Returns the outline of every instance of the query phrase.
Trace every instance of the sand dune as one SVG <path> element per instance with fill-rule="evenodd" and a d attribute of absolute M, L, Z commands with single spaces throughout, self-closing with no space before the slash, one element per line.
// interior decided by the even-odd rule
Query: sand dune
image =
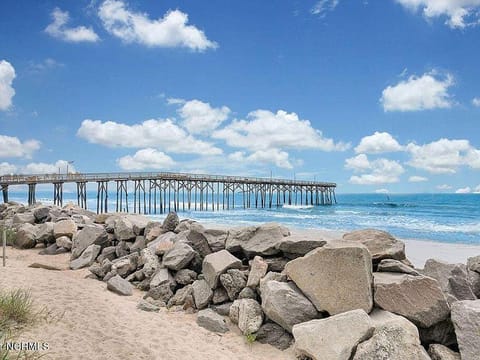
<path fill-rule="evenodd" d="M 37 306 L 45 306 L 57 316 L 63 314 L 62 320 L 41 324 L 27 330 L 21 337 L 21 341 L 46 341 L 50 348 L 44 358 L 49 359 L 192 359 L 290 359 L 294 358 L 292 349 L 282 352 L 270 346 L 256 343 L 249 345 L 235 326 L 231 326 L 231 331 L 224 335 L 218 335 L 199 327 L 195 322 L 196 316 L 178 312 L 170 312 L 164 309 L 157 313 L 148 313 L 137 309 L 136 306 L 143 293 L 137 291 L 130 297 L 121 297 L 106 290 L 106 283 L 84 277 L 88 274 L 88 270 L 68 271 L 57 271 L 28 268 L 29 263 L 39 262 L 67 269 L 69 254 L 53 256 L 41 256 L 37 254 L 38 250 L 16 250 L 8 247 L 7 268 L 0 268 L 0 288 L 30 288 Z"/>

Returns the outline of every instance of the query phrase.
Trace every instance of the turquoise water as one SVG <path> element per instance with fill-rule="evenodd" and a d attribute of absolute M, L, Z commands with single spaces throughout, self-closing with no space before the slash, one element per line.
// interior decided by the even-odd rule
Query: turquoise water
<path fill-rule="evenodd" d="M 210 203 L 208 211 L 179 211 L 180 218 L 191 218 L 206 223 L 233 225 L 255 224 L 274 221 L 282 223 L 291 228 L 342 230 L 350 230 L 369 227 L 385 230 L 400 238 L 413 238 L 455 243 L 480 244 L 480 194 L 392 194 L 388 195 L 378 194 L 337 194 L 338 205 L 320 207 L 306 206 L 286 206 L 269 209 L 243 209 L 241 194 L 236 201 L 236 209 L 212 212 Z M 24 192 L 10 192 L 10 200 L 25 202 L 27 197 Z M 52 192 L 37 192 L 37 200 L 47 203 L 51 202 Z M 96 211 L 95 192 L 88 192 L 88 205 L 90 210 Z M 76 193 L 64 193 L 64 205 L 69 201 L 76 201 Z M 115 195 L 109 194 L 109 210 L 115 211 Z M 164 215 L 154 215 L 153 218 L 163 218 Z M 134 207 L 130 203 L 130 211 Z"/>

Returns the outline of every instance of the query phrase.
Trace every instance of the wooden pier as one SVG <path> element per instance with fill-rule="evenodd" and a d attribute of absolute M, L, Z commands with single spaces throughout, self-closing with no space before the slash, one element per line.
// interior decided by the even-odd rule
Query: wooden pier
<path fill-rule="evenodd" d="M 63 206 L 63 184 L 68 183 L 76 183 L 77 191 L 77 205 L 87 210 L 87 183 L 96 183 L 96 213 L 108 213 L 109 184 L 115 185 L 115 212 L 129 212 L 149 214 L 162 214 L 166 212 L 187 210 L 216 211 L 238 207 L 249 208 L 269 208 L 285 205 L 331 205 L 336 203 L 335 191 L 336 183 L 268 178 L 262 178 L 161 172 L 163 173 L 83 173 L 0 176 L 0 188 L 3 194 L 3 202 L 8 202 L 8 188 L 13 185 L 28 185 L 28 205 L 36 203 L 36 184 L 53 184 L 53 200 L 55 205 Z M 129 195 L 134 197 L 129 203 Z M 129 192 L 133 187 L 133 193 Z M 235 202 L 237 193 L 237 205 Z"/>

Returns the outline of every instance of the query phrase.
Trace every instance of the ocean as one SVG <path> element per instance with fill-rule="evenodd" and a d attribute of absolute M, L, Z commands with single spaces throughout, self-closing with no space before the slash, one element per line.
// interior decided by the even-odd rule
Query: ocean
<path fill-rule="evenodd" d="M 338 204 L 330 206 L 314 206 L 286 205 L 269 209 L 243 209 L 241 194 L 237 197 L 235 209 L 212 211 L 209 203 L 209 211 L 178 211 L 180 218 L 190 218 L 206 223 L 241 226 L 275 221 L 283 224 L 290 228 L 336 230 L 345 231 L 366 228 L 374 228 L 387 231 L 399 238 L 429 240 L 452 243 L 480 244 L 480 194 L 340 194 L 337 197 Z M 37 202 L 52 203 L 53 191 L 37 191 Z M 15 192 L 11 191 L 9 195 L 11 200 L 25 203 L 27 196 L 25 191 Z M 88 206 L 91 211 L 96 211 L 96 193 L 88 191 Z M 64 205 L 70 201 L 76 203 L 76 194 L 72 192 L 64 192 Z M 109 211 L 115 211 L 115 193 L 108 196 Z M 148 215 L 153 219 L 163 219 L 166 215 Z M 130 211 L 134 208 L 130 203 Z"/>

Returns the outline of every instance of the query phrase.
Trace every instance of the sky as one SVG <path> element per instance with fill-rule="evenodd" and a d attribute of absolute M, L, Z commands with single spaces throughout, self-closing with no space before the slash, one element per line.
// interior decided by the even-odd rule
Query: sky
<path fill-rule="evenodd" d="M 407 0 L 361 1 L 333 0 L 219 1 L 103 0 L 55 1 L 1 0 L 0 5 L 0 174 L 43 173 L 87 172 L 162 171 L 286 178 L 336 182 L 340 193 L 399 193 L 480 192 L 480 47 L 480 0 Z"/>

